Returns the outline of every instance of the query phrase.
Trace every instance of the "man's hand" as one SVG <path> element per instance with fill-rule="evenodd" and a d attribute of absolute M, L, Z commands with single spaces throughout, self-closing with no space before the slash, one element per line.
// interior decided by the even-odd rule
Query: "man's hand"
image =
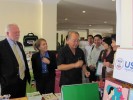
<path fill-rule="evenodd" d="M 34 88 L 36 87 L 36 82 L 34 81 L 31 82 L 31 87 Z"/>
<path fill-rule="evenodd" d="M 90 70 L 95 70 L 95 67 L 91 65 L 89 66 Z"/>
<path fill-rule="evenodd" d="M 74 65 L 75 69 L 76 68 L 82 67 L 83 63 L 83 61 L 82 60 L 78 60 Z"/>
<path fill-rule="evenodd" d="M 84 73 L 86 77 L 89 77 L 90 76 L 90 72 L 86 71 L 84 72 L 86 73 Z"/>
<path fill-rule="evenodd" d="M 111 63 L 109 62 L 103 62 L 103 65 L 107 67 L 110 67 L 111 65 Z"/>

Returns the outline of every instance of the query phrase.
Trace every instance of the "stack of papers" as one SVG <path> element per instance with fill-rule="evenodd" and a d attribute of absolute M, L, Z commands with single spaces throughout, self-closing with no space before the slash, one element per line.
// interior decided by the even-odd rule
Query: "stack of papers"
<path fill-rule="evenodd" d="M 55 93 L 55 97 L 56 96 L 58 100 L 61 100 L 61 93 Z"/>
<path fill-rule="evenodd" d="M 32 93 L 27 93 L 28 100 L 41 100 L 42 98 L 42 97 L 39 92 L 34 92 Z"/>
<path fill-rule="evenodd" d="M 12 100 L 28 100 L 27 97 L 21 97 L 23 98 L 19 98 L 9 99 Z M 5 99 L 1 99 L 4 100 L 5 100 Z M 7 100 L 8 99 L 6 99 L 6 100 Z"/>
<path fill-rule="evenodd" d="M 50 94 L 44 94 L 42 95 L 44 99 L 45 100 L 58 100 L 58 98 L 52 93 L 48 93 Z"/>
<path fill-rule="evenodd" d="M 0 100 L 9 100 L 10 96 L 10 94 L 6 95 L 0 96 Z"/>

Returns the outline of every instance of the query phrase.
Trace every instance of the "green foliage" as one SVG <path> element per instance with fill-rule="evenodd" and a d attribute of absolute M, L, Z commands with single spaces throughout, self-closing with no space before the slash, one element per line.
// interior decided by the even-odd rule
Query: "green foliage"
<path fill-rule="evenodd" d="M 33 73 L 34 72 L 30 71 L 31 81 L 30 85 L 27 81 L 26 90 L 26 92 L 29 93 L 36 92 L 36 87 L 33 87 L 32 84 L 32 80 L 34 80 Z"/>
<path fill-rule="evenodd" d="M 65 38 L 63 38 L 63 34 L 61 34 L 61 47 L 64 47 L 65 43 Z"/>

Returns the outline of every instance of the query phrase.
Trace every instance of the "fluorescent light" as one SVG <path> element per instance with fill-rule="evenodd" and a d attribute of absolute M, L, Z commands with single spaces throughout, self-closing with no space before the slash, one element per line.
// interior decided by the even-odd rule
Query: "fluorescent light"
<path fill-rule="evenodd" d="M 69 19 L 67 18 L 63 19 L 66 21 Z"/>
<path fill-rule="evenodd" d="M 85 9 L 83 12 L 82 10 L 82 13 L 86 13 Z"/>
<path fill-rule="evenodd" d="M 107 22 L 108 21 L 104 21 L 105 25 Z"/>

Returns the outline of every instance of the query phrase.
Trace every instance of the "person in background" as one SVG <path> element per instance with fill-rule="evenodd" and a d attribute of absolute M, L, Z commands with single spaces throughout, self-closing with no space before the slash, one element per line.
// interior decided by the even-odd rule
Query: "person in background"
<path fill-rule="evenodd" d="M 90 71 L 90 75 L 89 80 L 90 82 L 95 81 L 97 80 L 97 76 L 95 75 L 96 73 L 96 64 L 97 62 L 101 51 L 104 49 L 101 43 L 102 43 L 102 36 L 98 34 L 94 36 L 94 46 L 91 51 L 91 53 L 87 62 L 88 62 L 88 71 Z"/>
<path fill-rule="evenodd" d="M 67 43 L 65 47 L 61 48 L 59 52 L 58 53 L 57 62 L 58 70 L 62 70 L 61 71 L 60 86 L 64 85 L 77 84 L 83 83 L 82 82 L 82 70 L 86 76 L 87 77 L 89 77 L 90 74 L 86 69 L 85 59 L 83 51 L 79 48 L 78 49 L 79 41 L 79 33 L 74 31 L 72 31 L 68 33 Z"/>
<path fill-rule="evenodd" d="M 88 43 L 84 38 L 81 38 L 79 42 L 79 48 L 82 49 L 85 54 L 85 46 L 89 44 Z"/>
<path fill-rule="evenodd" d="M 87 65 L 88 67 L 89 63 L 88 65 L 89 61 L 88 63 L 90 57 L 91 51 L 94 46 L 93 42 L 94 44 L 94 37 L 92 35 L 88 35 L 88 43 L 85 47 L 85 57 Z"/>
<path fill-rule="evenodd" d="M 112 64 L 113 62 L 115 50 L 114 52 L 111 46 L 112 41 L 110 37 L 105 37 L 103 40 L 102 44 L 104 48 L 105 49 L 101 51 L 98 61 L 98 63 L 101 62 L 103 63 L 102 73 L 102 77 L 103 81 L 106 77 L 112 76 L 112 69 L 105 65 L 106 62 L 108 62 Z"/>
<path fill-rule="evenodd" d="M 2 95 L 9 94 L 11 95 L 11 98 L 15 98 L 24 97 L 26 94 L 26 82 L 28 81 L 30 84 L 30 75 L 28 66 L 25 53 L 23 49 L 22 43 L 18 42 L 20 35 L 20 31 L 18 25 L 14 24 L 8 24 L 6 28 L 6 32 L 7 38 L 1 41 L 0 42 L 0 75 L 1 93 Z"/>
<path fill-rule="evenodd" d="M 54 93 L 55 77 L 55 70 L 57 66 L 56 62 L 56 58 L 55 54 L 51 51 L 48 51 L 47 48 L 48 48 L 46 40 L 42 38 L 39 39 L 35 42 L 34 47 L 35 48 L 39 51 L 33 54 L 31 59 L 33 72 L 34 78 L 36 82 L 36 87 L 37 91 L 38 91 L 42 94 L 50 93 L 52 92 Z"/>
<path fill-rule="evenodd" d="M 118 45 L 116 45 L 116 34 L 113 34 L 111 37 L 112 41 L 111 45 L 113 49 L 113 51 L 116 52 L 117 48 L 121 47 Z M 113 58 L 113 63 L 107 62 L 104 63 L 105 66 L 109 66 L 108 67 L 113 69 L 114 67 L 114 60 Z M 115 57 L 115 53 L 114 54 L 114 59 Z M 113 73 L 113 72 L 112 71 L 112 73 Z"/>
<path fill-rule="evenodd" d="M 121 46 L 117 45 L 116 44 L 116 34 L 114 34 L 111 36 L 112 40 L 112 44 L 111 45 L 114 51 L 116 51 L 118 47 L 119 48 Z"/>
<path fill-rule="evenodd" d="M 88 41 L 88 43 L 85 47 L 85 60 L 88 67 L 89 63 L 89 61 L 88 63 L 90 56 L 91 52 L 94 46 L 94 37 L 92 35 L 88 35 L 87 39 Z M 84 77 L 84 75 L 82 76 L 83 78 L 83 83 L 88 83 L 89 81 L 89 79 Z"/>

